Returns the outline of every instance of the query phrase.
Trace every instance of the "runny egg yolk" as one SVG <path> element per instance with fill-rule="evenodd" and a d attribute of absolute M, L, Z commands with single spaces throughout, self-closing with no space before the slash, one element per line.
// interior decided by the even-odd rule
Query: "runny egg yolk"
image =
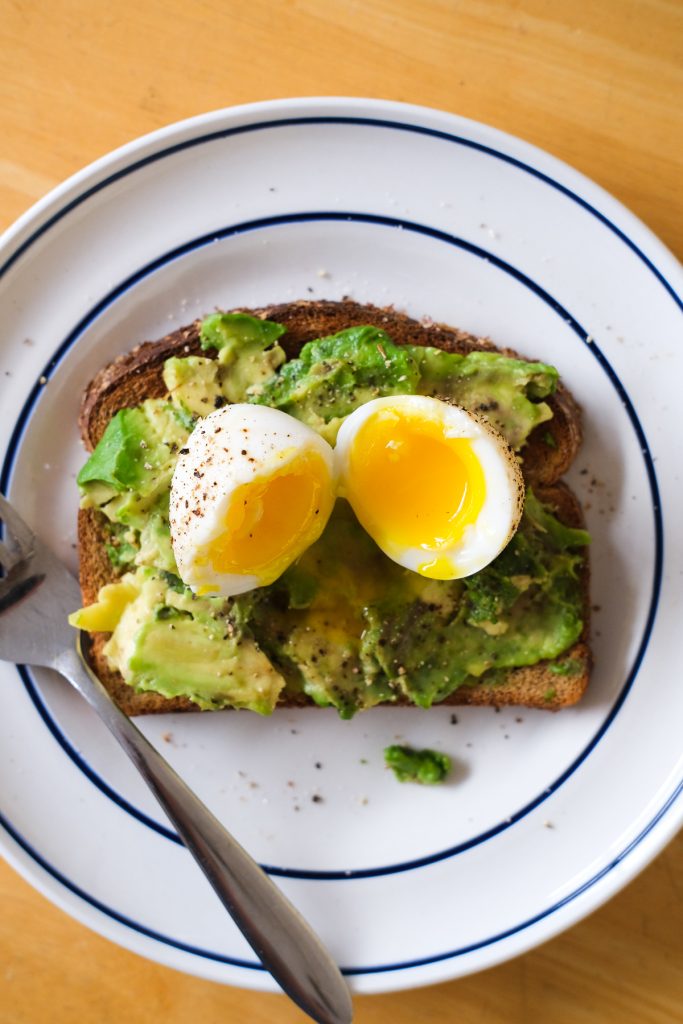
<path fill-rule="evenodd" d="M 486 497 L 485 475 L 469 438 L 449 436 L 444 424 L 437 421 L 388 409 L 382 409 L 371 415 L 359 429 L 349 452 L 349 470 L 346 476 L 346 494 L 363 526 L 389 554 L 411 548 L 423 549 L 427 558 L 417 567 L 420 574 L 436 579 L 449 579 L 454 577 L 454 562 L 446 553 L 456 545 L 467 528 L 477 520 Z"/>
<path fill-rule="evenodd" d="M 255 575 L 261 586 L 273 582 L 297 556 L 318 538 L 334 501 L 329 470 L 322 457 L 315 452 L 306 452 L 287 462 L 284 467 L 235 488 L 224 518 L 224 530 L 207 545 L 198 563 L 211 566 L 217 574 Z"/>

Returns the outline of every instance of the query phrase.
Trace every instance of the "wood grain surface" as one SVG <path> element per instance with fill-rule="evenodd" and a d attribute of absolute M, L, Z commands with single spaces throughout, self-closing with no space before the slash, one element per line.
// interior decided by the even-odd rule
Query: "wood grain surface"
<path fill-rule="evenodd" d="M 475 118 L 525 138 L 573 164 L 623 201 L 681 258 L 683 248 L 683 0 L 335 0 L 51 0 L 0 0 L 0 229 L 7 226 L 45 192 L 85 164 L 134 137 L 181 118 L 236 103 L 298 95 L 364 95 L 421 103 Z M 453 983 L 396 995 L 357 998 L 358 1024 L 456 1024 L 673 1024 L 683 1021 L 683 836 L 679 836 L 637 880 L 591 917 L 544 946 L 505 965 Z M 289 1024 L 305 1018 L 282 997 L 261 995 L 197 980 L 150 963 L 101 939 L 57 910 L 2 863 L 0 879 L 0 1024 L 66 1024 L 223 1022 Z"/>

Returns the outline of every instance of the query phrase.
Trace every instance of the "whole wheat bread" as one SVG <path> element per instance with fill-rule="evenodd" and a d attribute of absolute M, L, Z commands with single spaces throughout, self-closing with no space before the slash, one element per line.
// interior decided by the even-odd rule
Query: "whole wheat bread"
<path fill-rule="evenodd" d="M 279 341 L 289 357 L 295 357 L 306 342 L 355 325 L 372 324 L 385 330 L 397 344 L 428 345 L 463 354 L 476 350 L 501 351 L 513 357 L 518 353 L 496 347 L 489 341 L 441 324 L 420 322 L 394 310 L 346 301 L 302 301 L 242 311 L 277 322 L 288 329 Z M 201 353 L 198 321 L 157 341 L 143 343 L 102 369 L 87 387 L 82 402 L 78 425 L 86 448 L 92 451 L 116 411 L 167 393 L 161 376 L 166 358 Z M 562 657 L 576 662 L 575 671 L 559 676 L 545 663 L 510 670 L 502 681 L 460 687 L 442 703 L 449 705 L 522 705 L 554 710 L 577 702 L 585 691 L 590 674 L 588 567 L 586 559 L 582 582 L 584 598 L 584 629 L 580 640 Z M 583 526 L 583 515 L 577 499 L 560 478 L 576 457 L 581 440 L 580 409 L 562 384 L 548 400 L 554 418 L 533 432 L 523 451 L 523 473 L 542 501 L 552 504 L 560 521 L 570 526 Z M 124 712 L 130 715 L 198 710 L 197 706 L 184 697 L 168 699 L 152 692 L 136 693 L 108 664 L 103 652 L 108 634 L 93 634 L 88 648 L 91 665 Z M 105 517 L 96 510 L 81 510 L 77 521 L 81 587 L 84 605 L 95 602 L 100 587 L 116 578 L 105 549 Z M 307 703 L 304 699 L 283 701 L 283 706 Z"/>

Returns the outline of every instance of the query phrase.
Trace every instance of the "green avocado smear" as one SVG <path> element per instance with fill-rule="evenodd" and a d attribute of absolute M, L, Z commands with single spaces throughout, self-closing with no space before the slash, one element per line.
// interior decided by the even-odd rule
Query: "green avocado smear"
<path fill-rule="evenodd" d="M 274 583 L 235 598 L 197 597 L 179 579 L 171 545 L 168 511 L 174 465 L 198 419 L 228 402 L 252 402 L 276 407 L 304 421 L 333 443 L 344 417 L 375 396 L 428 393 L 486 417 L 520 451 L 533 429 L 553 416 L 546 399 L 558 386 L 555 368 L 484 351 L 461 355 L 393 342 L 387 333 L 373 326 L 354 327 L 304 345 L 297 359 L 288 360 L 278 342 L 284 327 L 243 314 L 214 314 L 202 321 L 200 339 L 207 356 L 172 357 L 163 367 L 167 395 L 116 413 L 78 476 L 83 506 L 101 511 L 115 583 L 103 587 L 96 602 L 69 617 L 77 628 L 111 633 L 104 652 L 132 688 L 188 698 L 202 708 L 243 707 L 268 715 L 284 694 L 336 709 L 343 719 L 378 703 L 410 702 L 426 709 L 461 686 L 494 681 L 508 669 L 557 659 L 580 637 L 583 627 L 580 573 L 588 534 L 565 526 L 528 490 L 520 528 L 498 558 L 475 576 L 453 581 L 429 580 L 390 561 L 360 526 L 347 503 L 339 498 L 323 535 Z"/>

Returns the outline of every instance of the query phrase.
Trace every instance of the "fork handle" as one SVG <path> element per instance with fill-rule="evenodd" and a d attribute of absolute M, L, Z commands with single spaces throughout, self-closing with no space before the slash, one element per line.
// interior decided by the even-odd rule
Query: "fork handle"
<path fill-rule="evenodd" d="M 125 714 L 115 704 L 102 684 L 86 664 L 80 651 L 68 651 L 54 666 L 70 681 L 95 710 L 136 766 L 226 908 L 264 966 L 292 1000 L 319 1024 L 350 1024 L 353 1014 L 349 990 L 339 970 L 321 941 L 300 914 L 252 858 L 225 829 Z"/>

